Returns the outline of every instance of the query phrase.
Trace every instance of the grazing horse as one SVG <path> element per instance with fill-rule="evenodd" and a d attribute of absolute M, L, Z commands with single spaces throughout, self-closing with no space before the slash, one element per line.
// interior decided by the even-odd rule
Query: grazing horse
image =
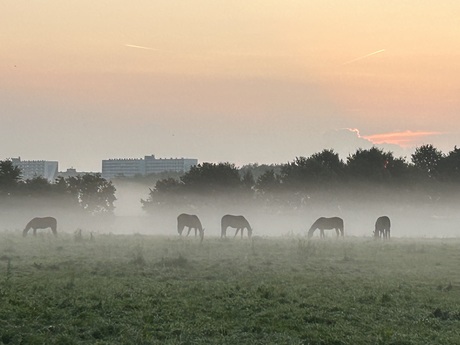
<path fill-rule="evenodd" d="M 182 233 L 185 227 L 188 227 L 187 237 L 190 233 L 193 228 L 195 232 L 195 236 L 197 236 L 197 229 L 200 233 L 200 237 L 202 242 L 204 235 L 204 230 L 201 223 L 199 219 L 196 215 L 191 215 L 183 213 L 177 217 L 177 230 L 180 236 Z"/>
<path fill-rule="evenodd" d="M 385 216 L 381 216 L 376 220 L 374 233 L 374 237 L 377 238 L 383 237 L 385 239 L 390 238 L 390 231 L 391 223 L 389 217 Z"/>
<path fill-rule="evenodd" d="M 252 229 L 249 223 L 244 216 L 238 215 L 240 216 L 230 215 L 224 215 L 221 220 L 221 238 L 226 236 L 226 231 L 228 227 L 235 228 L 236 228 L 236 231 L 234 236 L 235 238 L 239 231 L 241 231 L 241 238 L 243 238 L 243 231 L 246 227 L 248 233 L 248 237 L 251 238 L 252 234 Z"/>
<path fill-rule="evenodd" d="M 52 231 L 55 236 L 57 236 L 57 222 L 56 218 L 52 217 L 47 217 L 39 218 L 41 217 L 36 217 L 29 221 L 23 231 L 23 236 L 25 237 L 30 229 L 33 229 L 33 235 L 36 236 L 36 233 L 37 229 L 42 229 L 51 228 Z"/>
<path fill-rule="evenodd" d="M 323 238 L 324 236 L 324 230 L 336 229 L 335 230 L 338 238 L 341 233 L 342 238 L 344 235 L 344 223 L 342 218 L 336 217 L 329 218 L 323 217 L 319 217 L 313 224 L 310 228 L 308 232 L 308 238 L 312 237 L 315 230 L 318 229 L 320 230 L 320 237 Z"/>

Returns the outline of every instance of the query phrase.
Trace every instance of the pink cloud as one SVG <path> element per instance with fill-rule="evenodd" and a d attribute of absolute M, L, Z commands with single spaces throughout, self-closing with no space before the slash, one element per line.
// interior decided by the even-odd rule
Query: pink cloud
<path fill-rule="evenodd" d="M 402 147 L 409 147 L 421 144 L 426 138 L 437 135 L 442 134 L 442 132 L 434 131 L 412 131 L 408 130 L 401 132 L 394 132 L 378 134 L 366 136 L 362 136 L 362 138 L 366 139 L 375 144 L 393 144 L 398 145 Z"/>

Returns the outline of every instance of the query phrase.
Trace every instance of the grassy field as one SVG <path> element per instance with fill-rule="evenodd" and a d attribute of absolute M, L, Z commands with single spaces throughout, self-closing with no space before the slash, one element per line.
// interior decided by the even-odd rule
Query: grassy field
<path fill-rule="evenodd" d="M 98 235 L 93 242 L 84 235 L 82 241 L 76 241 L 72 234 L 61 234 L 57 239 L 48 234 L 23 238 L 19 233 L 7 232 L 0 234 L 0 343 L 5 344 L 460 344 L 460 239 L 393 239 L 386 243 L 368 238 L 316 239 L 309 241 L 301 237 L 255 238 L 251 240 L 207 238 L 201 245 L 198 239 L 139 235 Z"/>

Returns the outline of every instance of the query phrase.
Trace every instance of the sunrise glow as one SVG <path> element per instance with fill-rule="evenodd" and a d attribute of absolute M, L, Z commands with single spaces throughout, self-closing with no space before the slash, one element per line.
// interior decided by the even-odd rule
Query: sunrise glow
<path fill-rule="evenodd" d="M 75 1 L 63 3 L 48 1 L 31 3 L 20 0 L 0 6 L 0 27 L 2 34 L 0 74 L 0 104 L 2 111 L 0 143 L 5 155 L 39 159 L 61 159 L 64 165 L 82 165 L 95 170 L 104 156 L 138 156 L 150 152 L 166 156 L 192 156 L 204 161 L 265 162 L 285 162 L 299 155 L 308 155 L 324 148 L 357 147 L 367 140 L 377 145 L 387 142 L 407 149 L 428 141 L 445 151 L 458 144 L 460 121 L 460 58 L 458 14 L 460 6 L 458 2 L 413 4 L 405 2 L 357 1 L 346 2 L 302 1 L 229 2 L 202 0 L 195 2 L 156 2 L 141 0 L 135 6 L 120 0 L 108 2 Z M 358 128 L 362 136 L 349 136 L 346 143 L 322 134 L 337 128 Z M 13 139 L 26 131 L 29 138 L 13 145 Z M 83 136 L 81 151 L 72 142 Z M 49 157 L 41 157 L 45 147 Z"/>

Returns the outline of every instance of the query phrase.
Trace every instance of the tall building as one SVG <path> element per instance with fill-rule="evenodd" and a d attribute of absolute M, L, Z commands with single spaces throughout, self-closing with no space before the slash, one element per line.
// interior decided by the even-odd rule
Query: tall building
<path fill-rule="evenodd" d="M 22 161 L 20 157 L 16 158 L 12 158 L 11 160 L 14 166 L 18 167 L 21 171 L 21 177 L 23 180 L 30 179 L 37 177 L 41 177 L 45 178 L 50 182 L 54 182 L 57 176 L 58 172 L 58 162 L 56 161 L 35 160 L 27 161 Z"/>
<path fill-rule="evenodd" d="M 147 175 L 152 173 L 171 172 L 185 172 L 189 171 L 191 167 L 198 164 L 198 159 L 182 158 L 163 158 L 157 159 L 153 154 L 140 159 L 110 159 L 102 161 L 102 177 L 108 179 L 118 176 L 124 176 L 131 177 L 137 175 Z"/>

